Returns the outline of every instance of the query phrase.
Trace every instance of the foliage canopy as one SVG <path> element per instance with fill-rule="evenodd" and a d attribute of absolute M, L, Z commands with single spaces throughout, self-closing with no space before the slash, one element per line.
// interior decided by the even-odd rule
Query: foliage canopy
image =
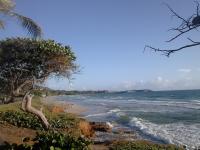
<path fill-rule="evenodd" d="M 26 38 L 8 38 L 8 39 L 0 41 L 0 83 L 1 83 L 0 87 L 0 91 L 8 94 L 9 93 L 13 94 L 14 91 L 18 90 L 18 93 L 24 87 L 28 86 L 29 88 L 38 82 L 43 83 L 50 75 L 61 76 L 69 78 L 71 74 L 75 72 L 77 68 L 75 64 L 76 57 L 69 46 L 64 46 L 52 40 L 38 40 Z"/>

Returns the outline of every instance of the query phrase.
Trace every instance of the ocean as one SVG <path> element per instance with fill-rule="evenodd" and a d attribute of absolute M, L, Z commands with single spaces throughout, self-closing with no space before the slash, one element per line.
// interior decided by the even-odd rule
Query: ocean
<path fill-rule="evenodd" d="M 190 149 L 200 146 L 200 90 L 192 90 L 170 91 L 139 91 L 132 91 L 114 92 L 91 94 L 74 95 L 64 96 L 60 96 L 56 98 L 63 101 L 70 102 L 81 105 L 89 109 L 81 115 L 91 121 L 104 121 L 109 122 L 115 126 L 113 127 L 124 127 L 129 128 L 137 133 L 141 138 L 161 143 L 170 143 L 178 145 L 186 145 Z"/>

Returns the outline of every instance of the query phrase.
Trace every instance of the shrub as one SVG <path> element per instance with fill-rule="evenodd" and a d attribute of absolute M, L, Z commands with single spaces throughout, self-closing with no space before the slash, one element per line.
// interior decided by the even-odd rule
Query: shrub
<path fill-rule="evenodd" d="M 8 111 L 4 112 L 0 112 L 0 119 L 1 121 L 5 121 L 13 125 L 20 127 L 30 128 L 34 129 L 38 129 L 42 130 L 43 129 L 43 125 L 40 122 L 37 117 L 31 114 L 24 113 L 15 111 Z"/>
<path fill-rule="evenodd" d="M 36 138 L 32 141 L 36 141 L 35 142 L 33 145 L 21 144 L 22 145 L 13 144 L 9 145 L 11 144 L 6 143 L 6 145 L 0 147 L 3 150 L 89 150 L 89 146 L 91 143 L 90 141 L 85 139 L 81 137 L 74 137 L 69 135 L 63 134 L 59 132 L 55 131 L 51 130 L 53 131 L 43 132 L 38 132 Z"/>
<path fill-rule="evenodd" d="M 11 111 L 7 111 L 5 112 L 0 112 L 0 121 L 5 121 L 11 124 L 16 126 L 21 127 L 29 128 L 39 130 L 44 130 L 44 128 L 42 124 L 38 118 L 36 116 L 29 113 L 23 112 Z M 61 128 L 66 129 L 74 127 L 78 124 L 78 119 L 69 115 L 65 114 L 61 114 L 63 115 L 59 115 L 56 117 L 48 118 L 50 125 L 51 123 L 51 128 Z"/>

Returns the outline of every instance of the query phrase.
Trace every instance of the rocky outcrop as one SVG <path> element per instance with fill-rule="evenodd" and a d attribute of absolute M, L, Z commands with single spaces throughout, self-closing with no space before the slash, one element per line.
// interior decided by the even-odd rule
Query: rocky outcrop
<path fill-rule="evenodd" d="M 110 124 L 109 124 L 105 122 L 88 122 L 84 120 L 81 120 L 79 123 L 79 129 L 80 129 L 82 134 L 87 137 L 92 137 L 94 136 L 96 132 L 111 132 L 112 129 Z"/>
<path fill-rule="evenodd" d="M 111 132 L 112 128 L 108 123 L 104 122 L 90 122 L 90 124 L 92 128 L 94 131 L 107 132 Z"/>

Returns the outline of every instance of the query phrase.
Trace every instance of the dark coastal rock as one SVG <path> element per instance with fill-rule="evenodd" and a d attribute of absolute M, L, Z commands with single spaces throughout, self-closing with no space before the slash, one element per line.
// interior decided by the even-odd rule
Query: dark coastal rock
<path fill-rule="evenodd" d="M 90 122 L 90 124 L 93 130 L 96 131 L 107 132 L 111 132 L 112 129 L 110 125 L 105 122 Z"/>
<path fill-rule="evenodd" d="M 4 141 L 0 138 L 0 145 L 4 145 Z"/>
<path fill-rule="evenodd" d="M 96 134 L 95 132 L 96 136 L 92 138 L 92 141 L 96 144 L 100 144 L 104 143 L 105 144 L 109 144 L 113 142 L 114 141 L 133 141 L 137 139 L 136 135 L 134 133 L 130 134 L 122 133 L 124 134 L 118 134 L 111 132 L 96 132 Z"/>

